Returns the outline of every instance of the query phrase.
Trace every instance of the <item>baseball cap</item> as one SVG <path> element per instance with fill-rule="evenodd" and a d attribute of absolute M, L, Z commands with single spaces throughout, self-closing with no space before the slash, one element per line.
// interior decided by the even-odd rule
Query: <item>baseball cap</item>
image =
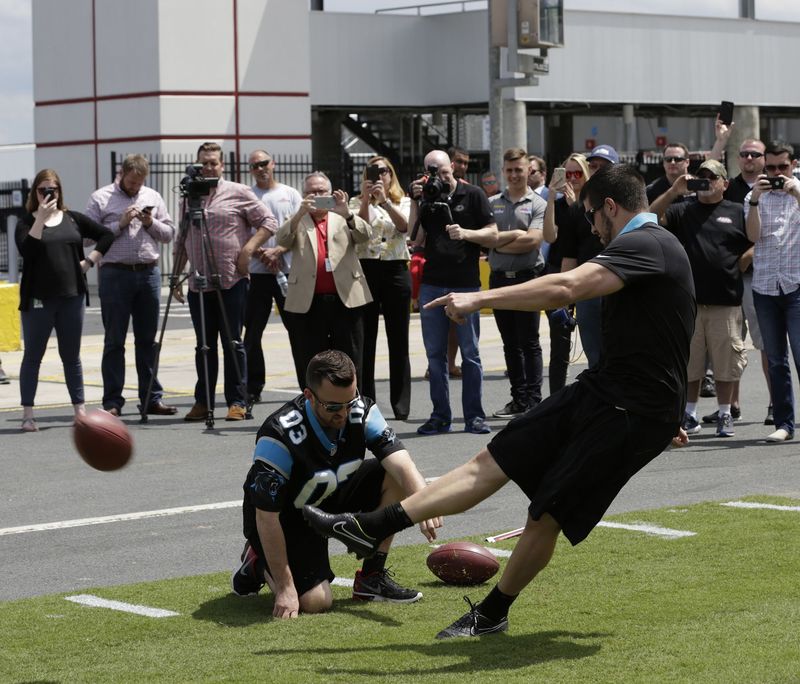
<path fill-rule="evenodd" d="M 587 161 L 593 158 L 601 158 L 606 160 L 613 164 L 619 163 L 619 156 L 615 149 L 608 145 L 601 145 L 595 147 L 587 157 Z"/>
<path fill-rule="evenodd" d="M 718 160 L 709 159 L 702 163 L 698 169 L 698 173 L 701 169 L 706 169 L 717 176 L 721 177 L 726 180 L 728 179 L 727 171 L 724 165 Z"/>

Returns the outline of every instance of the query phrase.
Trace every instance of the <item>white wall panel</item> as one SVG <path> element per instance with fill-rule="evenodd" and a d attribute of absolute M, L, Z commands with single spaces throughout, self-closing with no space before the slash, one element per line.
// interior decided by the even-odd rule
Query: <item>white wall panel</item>
<path fill-rule="evenodd" d="M 94 147 L 88 145 L 66 147 L 36 148 L 36 171 L 46 168 L 54 168 L 61 177 L 64 201 L 69 208 L 82 212 L 85 208 L 90 195 L 95 189 L 94 184 L 95 174 Z"/>
<path fill-rule="evenodd" d="M 233 96 L 195 97 L 170 97 L 161 97 L 161 131 L 163 136 L 168 137 L 172 135 L 233 135 L 235 131 L 234 108 L 234 100 Z"/>
<path fill-rule="evenodd" d="M 160 131 L 160 114 L 159 99 L 155 97 L 146 98 L 131 98 L 108 100 L 98 102 L 98 139 L 146 136 L 158 136 Z"/>
<path fill-rule="evenodd" d="M 62 142 L 69 141 L 94 140 L 94 116 L 92 103 L 78 103 L 76 104 L 55 105 L 36 108 L 34 112 L 34 122 L 36 133 L 37 143 Z"/>
<path fill-rule="evenodd" d="M 245 135 L 311 135 L 311 110 L 309 97 L 240 97 L 239 110 L 240 134 Z"/>
<path fill-rule="evenodd" d="M 91 34 L 91 0 L 69 0 L 68 6 L 64 0 L 36 0 L 32 6 L 32 24 L 34 28 L 33 57 L 34 101 L 85 97 L 93 95 L 92 43 Z"/>

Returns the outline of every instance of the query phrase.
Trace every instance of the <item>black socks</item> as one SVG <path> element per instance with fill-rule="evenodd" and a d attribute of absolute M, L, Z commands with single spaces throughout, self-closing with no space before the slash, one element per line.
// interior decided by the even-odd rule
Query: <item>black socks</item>
<path fill-rule="evenodd" d="M 356 518 L 362 529 L 366 534 L 378 540 L 382 540 L 414 524 L 407 515 L 399 502 L 371 512 L 357 514 Z"/>
<path fill-rule="evenodd" d="M 477 607 L 479 612 L 485 617 L 494 622 L 498 622 L 507 617 L 510 608 L 512 604 L 516 599 L 517 595 L 511 596 L 507 595 L 500 591 L 496 584 L 489 594 Z"/>
<path fill-rule="evenodd" d="M 365 559 L 362 565 L 362 573 L 366 575 L 381 571 L 384 569 L 387 558 L 387 553 L 377 552 L 372 557 Z"/>

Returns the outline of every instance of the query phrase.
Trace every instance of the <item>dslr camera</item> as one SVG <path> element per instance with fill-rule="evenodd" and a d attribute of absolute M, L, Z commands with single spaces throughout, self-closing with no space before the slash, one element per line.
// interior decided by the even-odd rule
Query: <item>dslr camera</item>
<path fill-rule="evenodd" d="M 438 165 L 431 165 L 427 167 L 427 175 L 424 176 L 425 180 L 422 190 L 422 201 L 427 203 L 446 202 L 448 198 L 448 191 L 449 189 L 438 175 Z"/>
<path fill-rule="evenodd" d="M 219 178 L 215 177 L 204 177 L 201 172 L 203 167 L 202 164 L 195 163 L 187 166 L 185 170 L 185 175 L 181 180 L 179 184 L 180 193 L 181 197 L 192 199 L 198 199 L 209 194 L 211 190 L 218 185 Z"/>

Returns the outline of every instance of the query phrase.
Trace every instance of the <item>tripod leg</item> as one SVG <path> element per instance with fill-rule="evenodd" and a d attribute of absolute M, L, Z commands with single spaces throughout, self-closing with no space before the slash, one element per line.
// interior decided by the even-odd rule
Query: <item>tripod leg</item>
<path fill-rule="evenodd" d="M 198 298 L 200 317 L 200 349 L 202 356 L 206 403 L 207 410 L 205 424 L 208 429 L 214 429 L 214 410 L 212 407 L 212 389 L 210 385 L 210 378 L 208 362 L 208 356 L 210 349 L 208 345 L 207 335 L 205 301 L 204 293 L 201 289 L 198 293 Z M 205 279 L 195 272 L 195 279 L 198 283 L 198 287 L 204 286 Z"/>
<path fill-rule="evenodd" d="M 140 407 L 140 423 L 144 424 L 148 422 L 147 408 L 150 404 L 154 382 L 157 376 L 160 360 L 160 355 L 173 296 L 173 292 L 176 286 L 184 282 L 188 276 L 188 274 L 179 279 L 174 274 L 169 277 L 170 288 L 158 340 L 154 344 L 155 354 L 152 371 L 149 378 L 147 390 L 144 403 Z"/>

